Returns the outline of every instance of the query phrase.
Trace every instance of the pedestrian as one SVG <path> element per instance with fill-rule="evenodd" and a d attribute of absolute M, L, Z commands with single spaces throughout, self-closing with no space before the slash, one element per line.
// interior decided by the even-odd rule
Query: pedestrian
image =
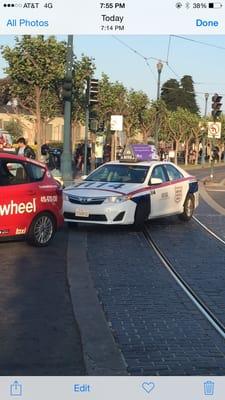
<path fill-rule="evenodd" d="M 43 162 L 48 166 L 49 166 L 50 158 L 50 150 L 51 150 L 50 148 L 49 141 L 46 141 L 41 147 L 41 154 Z"/>
<path fill-rule="evenodd" d="M 41 155 L 44 156 L 48 155 L 50 150 L 49 141 L 46 141 L 41 147 Z"/>
<path fill-rule="evenodd" d="M 189 162 L 190 164 L 194 164 L 194 153 L 193 149 L 190 149 L 189 154 Z"/>
<path fill-rule="evenodd" d="M 2 134 L 0 132 L 0 152 L 3 152 L 4 148 L 3 150 L 4 146 L 4 138 Z"/>
<path fill-rule="evenodd" d="M 76 169 L 80 170 L 81 158 L 82 154 L 81 153 L 82 144 L 80 143 L 79 143 L 75 151 L 74 157 L 74 161 Z"/>
<path fill-rule="evenodd" d="M 164 161 L 165 159 L 165 151 L 162 147 L 159 152 L 160 160 L 160 161 Z"/>
<path fill-rule="evenodd" d="M 36 157 L 34 150 L 28 145 L 27 146 L 26 141 L 24 137 L 20 137 L 17 141 L 18 146 L 17 150 L 17 154 L 23 156 L 27 158 L 35 159 Z"/>

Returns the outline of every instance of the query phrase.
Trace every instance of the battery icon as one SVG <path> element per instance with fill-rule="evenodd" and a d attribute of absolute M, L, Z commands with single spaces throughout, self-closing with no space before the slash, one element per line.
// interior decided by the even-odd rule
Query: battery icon
<path fill-rule="evenodd" d="M 208 3 L 208 7 L 211 8 L 216 9 L 220 9 L 222 7 L 222 3 L 218 2 L 213 2 L 215 3 Z"/>

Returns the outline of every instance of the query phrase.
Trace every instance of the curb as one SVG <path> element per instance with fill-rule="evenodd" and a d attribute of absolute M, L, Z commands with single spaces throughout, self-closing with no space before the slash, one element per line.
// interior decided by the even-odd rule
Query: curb
<path fill-rule="evenodd" d="M 200 195 L 202 198 L 208 205 L 219 213 L 225 216 L 225 208 L 224 208 L 217 203 L 216 202 L 214 199 L 213 200 L 209 194 L 208 194 L 206 189 L 205 188 L 203 183 L 201 182 L 199 182 Z"/>
<path fill-rule="evenodd" d="M 91 278 L 87 256 L 87 236 L 86 232 L 81 230 L 77 231 L 75 227 L 69 230 L 67 257 L 68 273 L 68 278 L 74 314 L 80 330 L 81 338 L 83 349 L 83 353 L 87 374 L 91 376 L 124 376 L 128 375 L 126 365 L 121 353 L 115 342 L 105 317 L 104 313 L 100 304 Z"/>

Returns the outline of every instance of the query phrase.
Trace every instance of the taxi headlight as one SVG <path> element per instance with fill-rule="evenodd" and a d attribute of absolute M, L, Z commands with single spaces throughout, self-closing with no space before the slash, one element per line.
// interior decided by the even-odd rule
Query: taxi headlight
<path fill-rule="evenodd" d="M 65 193 L 63 191 L 63 200 L 65 201 L 69 201 L 69 196 Z"/>
<path fill-rule="evenodd" d="M 111 196 L 107 197 L 104 201 L 104 203 L 116 203 L 116 204 L 124 202 L 130 199 L 130 197 L 125 195 L 120 195 L 122 196 Z"/>

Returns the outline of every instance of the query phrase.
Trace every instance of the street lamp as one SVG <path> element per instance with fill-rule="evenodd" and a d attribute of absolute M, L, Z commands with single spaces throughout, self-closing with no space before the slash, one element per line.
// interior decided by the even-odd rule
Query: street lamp
<path fill-rule="evenodd" d="M 202 143 L 202 148 L 201 163 L 202 165 L 205 164 L 205 157 L 206 153 L 205 144 L 205 131 L 203 132 Z M 209 93 L 205 93 L 204 98 L 205 96 L 205 109 L 204 116 L 206 119 L 207 115 L 207 107 L 209 95 Z"/>
<path fill-rule="evenodd" d="M 157 88 L 157 100 L 159 100 L 160 96 L 160 80 L 161 74 L 163 67 L 163 63 L 159 60 L 157 64 L 156 65 L 158 73 Z"/>
<path fill-rule="evenodd" d="M 156 65 L 158 73 L 157 88 L 157 102 L 160 98 L 160 80 L 161 74 L 163 67 L 163 63 L 159 60 L 157 64 Z M 156 117 L 156 121 L 155 138 L 155 144 L 156 150 L 158 147 L 158 136 L 159 122 L 158 109 L 158 105 L 156 105 L 156 110 L 157 112 Z"/>
<path fill-rule="evenodd" d="M 206 118 L 207 114 L 207 106 L 209 95 L 209 93 L 205 93 L 205 111 L 204 115 Z"/>

